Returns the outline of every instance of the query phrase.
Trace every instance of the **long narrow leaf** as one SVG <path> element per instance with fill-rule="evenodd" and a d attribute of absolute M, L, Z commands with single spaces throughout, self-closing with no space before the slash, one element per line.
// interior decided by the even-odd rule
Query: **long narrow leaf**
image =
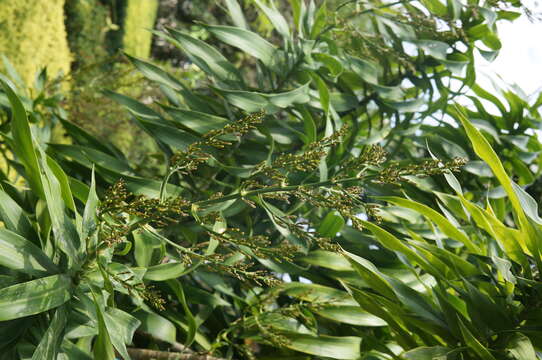
<path fill-rule="evenodd" d="M 62 274 L 60 275 L 55 275 L 23 283 L 0 289 L 0 321 L 5 321 L 19 318 L 40 313 L 59 306 L 70 299 L 73 286 L 70 276 Z"/>
<path fill-rule="evenodd" d="M 11 231 L 4 229 L 0 229 L 0 265 L 15 270 L 31 275 L 43 276 L 44 274 L 57 272 L 58 268 L 47 256 L 41 249 L 31 242 Z"/>

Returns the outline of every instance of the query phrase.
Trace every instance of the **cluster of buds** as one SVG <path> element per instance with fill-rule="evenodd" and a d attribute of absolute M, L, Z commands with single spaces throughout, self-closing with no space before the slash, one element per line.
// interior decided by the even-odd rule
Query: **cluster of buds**
<path fill-rule="evenodd" d="M 127 272 L 119 273 L 114 273 L 107 271 L 112 280 L 119 284 L 128 291 L 128 295 L 138 297 L 147 302 L 156 309 L 160 311 L 165 310 L 165 300 L 162 298 L 160 293 L 151 286 L 146 285 L 142 282 L 134 281 L 134 277 L 132 273 Z"/>
<path fill-rule="evenodd" d="M 340 186 L 329 188 L 320 189 L 302 186 L 296 190 L 295 195 L 298 199 L 309 204 L 314 207 L 319 208 L 335 209 L 344 217 L 350 219 L 356 228 L 361 228 L 361 223 L 358 218 L 357 215 L 363 207 L 363 204 L 361 200 L 362 189 L 357 186 L 344 188 Z"/>
<path fill-rule="evenodd" d="M 221 243 L 226 243 L 233 244 L 237 246 L 243 246 L 249 248 L 255 256 L 265 259 L 273 259 L 278 261 L 285 260 L 292 260 L 294 255 L 299 251 L 298 247 L 291 244 L 286 240 L 281 242 L 278 246 L 273 246 L 269 238 L 264 235 L 249 235 L 237 228 L 229 228 L 228 230 L 222 233 L 208 232 L 210 238 L 218 241 Z"/>
<path fill-rule="evenodd" d="M 375 183 L 386 184 L 398 184 L 401 182 L 409 182 L 407 176 L 425 177 L 444 174 L 450 172 L 455 172 L 459 171 L 461 167 L 465 165 L 467 159 L 459 158 L 455 158 L 449 161 L 443 162 L 439 160 L 427 160 L 417 164 L 409 164 L 405 166 L 395 163 L 393 163 L 380 171 L 374 181 Z"/>
<path fill-rule="evenodd" d="M 143 287 L 139 293 L 142 299 L 148 303 L 153 307 L 158 310 L 161 311 L 165 310 L 165 300 L 162 298 L 160 293 L 151 286 L 147 285 L 146 287 L 143 283 Z"/>
<path fill-rule="evenodd" d="M 243 282 L 252 282 L 259 286 L 264 284 L 271 287 L 275 287 L 283 283 L 280 280 L 265 270 L 251 270 L 249 269 L 255 265 L 249 262 L 241 262 L 231 265 L 226 265 L 221 262 L 217 262 L 209 261 L 206 265 L 209 270 L 227 274 Z"/>
<path fill-rule="evenodd" d="M 278 183 L 283 185 L 287 185 L 287 172 L 309 172 L 317 169 L 323 157 L 325 157 L 328 149 L 340 143 L 342 138 L 347 134 L 349 127 L 344 125 L 340 130 L 335 132 L 331 135 L 323 138 L 308 145 L 302 152 L 294 154 L 289 153 L 280 155 L 269 165 L 265 160 L 259 164 L 254 172 L 253 176 L 262 175 L 270 179 L 272 183 Z"/>
<path fill-rule="evenodd" d="M 208 142 L 210 141 L 212 142 L 206 144 L 212 146 L 213 146 L 212 141 L 218 141 L 222 137 L 228 135 L 234 135 L 240 137 L 244 135 L 250 131 L 256 128 L 256 126 L 262 122 L 266 112 L 261 111 L 259 112 L 253 113 L 235 122 L 227 124 L 223 128 L 211 131 L 205 134 L 204 137 Z M 228 142 L 225 142 L 224 145 L 232 145 Z"/>
<path fill-rule="evenodd" d="M 356 161 L 364 166 L 368 165 L 371 166 L 378 166 L 385 162 L 387 158 L 388 154 L 387 153 L 382 146 L 378 145 L 372 145 L 367 147 L 357 159 L 353 159 L 351 160 Z"/>
<path fill-rule="evenodd" d="M 122 242 L 127 235 L 128 235 L 130 231 L 130 227 L 124 224 L 120 223 L 111 223 L 103 222 L 100 228 L 99 236 L 101 240 L 105 243 L 107 247 L 112 247 Z"/>
<path fill-rule="evenodd" d="M 251 114 L 235 122 L 227 124 L 223 128 L 210 131 L 204 135 L 202 140 L 189 145 L 185 151 L 180 151 L 174 154 L 170 161 L 172 170 L 181 171 L 188 173 L 196 170 L 199 165 L 207 161 L 212 156 L 203 149 L 211 147 L 211 148 L 222 149 L 227 146 L 232 145 L 230 141 L 225 139 L 229 136 L 235 136 L 240 137 L 247 133 L 263 121 L 265 114 L 263 111 Z"/>
<path fill-rule="evenodd" d="M 189 202 L 180 198 L 169 198 L 162 201 L 155 198 L 151 198 L 141 195 L 135 195 L 127 191 L 124 180 L 122 179 L 109 188 L 99 209 L 99 213 L 102 218 L 107 215 L 121 223 L 128 214 L 142 219 L 155 226 L 162 227 L 179 221 L 179 219 L 188 216 L 187 212 L 190 206 Z"/>

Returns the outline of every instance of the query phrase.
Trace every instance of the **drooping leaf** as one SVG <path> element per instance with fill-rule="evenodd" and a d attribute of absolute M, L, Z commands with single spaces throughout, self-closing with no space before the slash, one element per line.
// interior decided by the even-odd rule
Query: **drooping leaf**
<path fill-rule="evenodd" d="M 114 308 L 110 308 L 103 314 L 106 327 L 112 344 L 125 360 L 130 358 L 126 346 L 132 342 L 133 335 L 140 324 L 139 320 L 127 313 L 119 309 Z"/>
<path fill-rule="evenodd" d="M 220 40 L 232 46 L 236 47 L 260 60 L 267 66 L 272 66 L 276 60 L 277 53 L 277 49 L 270 43 L 257 34 L 247 30 L 235 27 L 227 26 L 206 26 L 207 29 Z"/>
<path fill-rule="evenodd" d="M 195 64 L 206 73 L 219 79 L 226 82 L 235 82 L 242 83 L 241 76 L 236 68 L 217 50 L 208 44 L 185 33 L 174 29 L 168 29 L 168 30 L 172 37 L 176 40 L 176 44 L 186 52 L 190 59 Z"/>
<path fill-rule="evenodd" d="M 184 290 L 182 285 L 179 281 L 175 280 L 168 280 L 168 286 L 172 289 L 178 300 L 181 304 L 183 308 L 187 322 L 188 328 L 187 334 L 185 342 L 185 346 L 190 346 L 194 342 L 197 330 L 196 320 L 189 307 L 186 299 Z"/>

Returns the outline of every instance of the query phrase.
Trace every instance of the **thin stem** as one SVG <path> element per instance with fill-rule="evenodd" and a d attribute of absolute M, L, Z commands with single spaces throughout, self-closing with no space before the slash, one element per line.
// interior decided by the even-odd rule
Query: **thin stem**
<path fill-rule="evenodd" d="M 347 178 L 335 180 L 334 179 L 330 180 L 317 182 L 298 185 L 282 186 L 274 187 L 270 187 L 239 193 L 232 194 L 215 199 L 205 200 L 193 203 L 199 207 L 200 207 L 237 199 L 268 193 L 279 192 L 285 192 L 294 191 L 301 187 L 317 187 L 326 186 L 355 181 L 359 181 L 363 178 L 359 177 L 351 177 Z"/>
<path fill-rule="evenodd" d="M 202 355 L 195 353 L 180 353 L 164 351 L 154 350 L 135 348 L 128 348 L 127 351 L 131 358 L 135 360 L 166 359 L 171 360 L 224 360 L 224 359 L 215 357 L 208 355 Z"/>

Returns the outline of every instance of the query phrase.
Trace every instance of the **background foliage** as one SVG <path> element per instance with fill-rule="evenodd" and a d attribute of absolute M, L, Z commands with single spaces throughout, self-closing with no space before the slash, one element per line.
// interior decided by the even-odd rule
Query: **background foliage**
<path fill-rule="evenodd" d="M 36 73 L 47 64 L 51 73 L 55 74 L 60 71 L 66 74 L 69 70 L 72 59 L 67 43 L 63 12 L 64 0 L 16 1 L 8 1 L 4 0 L 1 4 L 0 21 L 0 30 L 3 35 L 0 41 L 0 53 L 9 58 L 26 83 L 31 83 L 34 79 Z M 6 66 L 2 65 L 3 71 L 7 71 Z"/>

